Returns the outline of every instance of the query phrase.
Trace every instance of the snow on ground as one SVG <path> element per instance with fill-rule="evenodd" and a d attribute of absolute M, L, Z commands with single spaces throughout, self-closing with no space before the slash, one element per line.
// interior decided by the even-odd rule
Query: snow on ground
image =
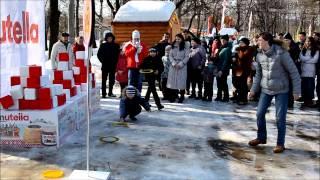
<path fill-rule="evenodd" d="M 92 118 L 91 125 L 90 164 L 91 170 L 112 171 L 112 179 L 122 180 L 133 179 L 205 179 L 319 179 L 320 161 L 320 131 L 319 112 L 312 110 L 301 111 L 297 106 L 288 113 L 286 145 L 287 149 L 283 154 L 273 154 L 272 149 L 276 142 L 275 109 L 273 105 L 267 115 L 268 144 L 253 149 L 247 145 L 248 141 L 256 136 L 256 122 L 255 117 L 256 103 L 251 103 L 246 106 L 239 106 L 232 103 L 212 102 L 204 102 L 197 100 L 186 99 L 185 104 L 163 102 L 165 110 L 158 112 L 152 99 L 153 111 L 148 113 L 144 111 L 137 117 L 139 121 L 129 124 L 129 127 L 116 127 L 111 124 L 118 119 L 118 98 L 101 99 L 101 108 Z M 86 144 L 85 140 L 86 128 L 83 124 L 83 128 L 68 139 L 68 143 L 60 148 L 40 148 L 12 150 L 4 148 L 1 153 L 1 178 L 22 180 L 23 179 L 41 179 L 41 172 L 46 169 L 57 168 L 64 170 L 67 177 L 75 169 L 86 169 Z M 99 136 L 115 136 L 121 139 L 118 143 L 111 144 L 104 144 L 99 141 Z M 114 92 L 120 92 L 117 86 Z"/>

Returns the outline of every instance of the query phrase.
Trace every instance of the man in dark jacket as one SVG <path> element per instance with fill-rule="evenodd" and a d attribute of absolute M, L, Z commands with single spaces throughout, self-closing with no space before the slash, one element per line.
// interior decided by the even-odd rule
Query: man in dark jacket
<path fill-rule="evenodd" d="M 115 39 L 114 35 L 110 32 L 105 34 L 105 42 L 101 44 L 97 55 L 99 60 L 102 64 L 102 69 L 101 67 L 102 73 L 102 97 L 105 98 L 106 96 L 106 82 L 109 75 L 109 89 L 108 96 L 111 97 L 115 97 L 115 96 L 112 91 L 115 81 L 115 74 L 116 66 L 117 64 L 120 51 L 120 47 L 116 42 L 115 44 Z"/>
<path fill-rule="evenodd" d="M 231 63 L 231 48 L 228 43 L 229 39 L 228 35 L 223 35 L 221 38 L 221 43 L 222 47 L 219 49 L 218 54 L 218 59 L 216 63 L 217 69 L 218 67 L 217 84 L 218 90 L 217 97 L 215 100 L 215 101 L 219 101 L 228 102 L 229 100 L 229 94 L 228 89 L 227 78 L 229 74 Z M 222 96 L 222 91 L 224 94 L 223 98 Z"/>

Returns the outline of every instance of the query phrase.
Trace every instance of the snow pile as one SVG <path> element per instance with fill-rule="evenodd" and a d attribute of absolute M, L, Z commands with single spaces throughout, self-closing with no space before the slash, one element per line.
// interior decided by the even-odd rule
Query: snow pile
<path fill-rule="evenodd" d="M 121 7 L 117 13 L 115 17 L 113 22 L 164 22 L 169 21 L 170 18 L 176 7 L 174 3 L 170 1 L 129 1 L 129 2 L 122 6 Z"/>

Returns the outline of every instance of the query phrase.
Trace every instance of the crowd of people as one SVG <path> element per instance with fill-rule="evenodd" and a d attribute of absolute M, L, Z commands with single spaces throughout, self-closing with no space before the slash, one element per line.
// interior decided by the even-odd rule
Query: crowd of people
<path fill-rule="evenodd" d="M 170 43 L 170 33 L 164 33 L 162 39 L 152 47 L 147 47 L 143 42 L 139 30 L 132 31 L 132 39 L 120 45 L 116 44 L 115 37 L 111 32 L 106 33 L 104 41 L 100 46 L 97 56 L 102 65 L 102 98 L 114 97 L 113 88 L 116 79 L 119 83 L 121 88 L 120 105 L 120 121 L 126 121 L 127 115 L 133 121 L 137 120 L 135 116 L 142 111 L 141 105 L 147 111 L 152 110 L 149 101 L 151 93 L 159 111 L 165 108 L 160 101 L 184 103 L 186 94 L 191 99 L 206 101 L 234 102 L 240 105 L 246 105 L 249 100 L 258 101 L 257 116 L 257 123 L 258 127 L 257 138 L 249 142 L 250 147 L 266 143 L 266 122 L 265 115 L 274 96 L 275 98 L 276 116 L 278 132 L 278 140 L 274 152 L 279 153 L 284 151 L 286 114 L 288 108 L 293 108 L 296 101 L 303 102 L 301 107 L 316 108 L 320 109 L 320 62 L 319 58 L 320 44 L 320 33 L 313 32 L 313 36 L 307 37 L 305 32 L 299 32 L 299 41 L 295 42 L 290 33 L 279 33 L 276 37 L 267 32 L 259 34 L 252 39 L 242 36 L 238 38 L 234 36 L 224 35 L 213 37 L 208 43 L 204 40 L 191 35 L 187 30 L 175 36 L 174 41 Z M 53 68 L 55 65 L 55 57 L 60 50 L 70 52 L 71 58 L 81 43 L 81 38 L 72 46 L 66 42 L 68 34 L 62 34 L 63 38 L 54 45 L 51 56 Z M 228 78 L 231 73 L 233 95 L 229 96 Z M 141 94 L 144 79 L 147 83 L 147 91 L 144 98 Z M 217 95 L 213 100 L 213 87 L 215 78 L 217 85 Z M 162 93 L 163 98 L 158 97 L 157 86 Z M 106 91 L 106 83 L 109 76 L 108 95 Z M 315 93 L 315 88 L 318 100 L 314 103 Z"/>

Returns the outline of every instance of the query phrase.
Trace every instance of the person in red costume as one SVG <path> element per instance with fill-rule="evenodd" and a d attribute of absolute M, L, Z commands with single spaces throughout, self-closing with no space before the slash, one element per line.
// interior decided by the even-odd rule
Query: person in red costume
<path fill-rule="evenodd" d="M 141 92 L 142 86 L 142 81 L 139 70 L 140 70 L 140 66 L 144 58 L 148 57 L 148 49 L 146 45 L 140 41 L 140 33 L 137 29 L 132 32 L 132 40 L 127 43 L 124 48 L 124 52 L 127 59 L 128 77 L 128 83 L 129 85 L 133 85 L 135 87 Z"/>
<path fill-rule="evenodd" d="M 76 52 L 79 51 L 85 51 L 85 47 L 83 42 L 84 40 L 83 36 L 80 36 L 76 38 L 76 42 L 73 44 L 72 48 L 74 55 L 75 58 L 76 56 Z"/>

